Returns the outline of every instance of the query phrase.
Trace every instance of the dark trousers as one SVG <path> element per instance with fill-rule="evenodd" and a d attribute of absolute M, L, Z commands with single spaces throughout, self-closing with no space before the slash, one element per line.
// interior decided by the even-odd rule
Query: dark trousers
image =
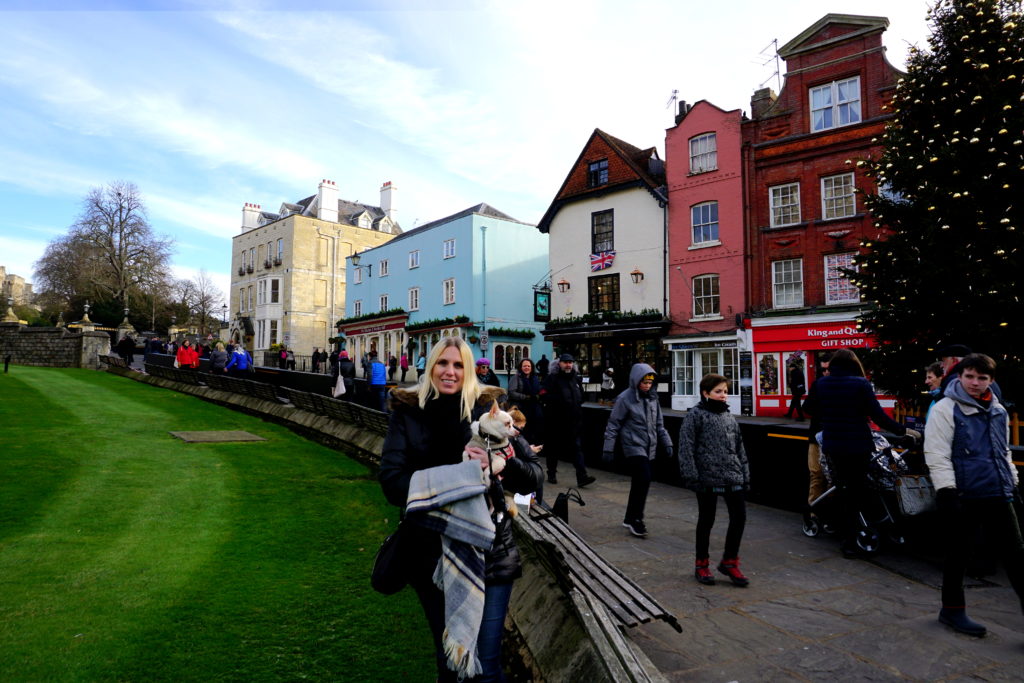
<path fill-rule="evenodd" d="M 856 536 L 862 524 L 861 511 L 871 505 L 877 495 L 869 489 L 867 481 L 867 465 L 870 455 L 865 453 L 857 455 L 846 455 L 830 457 L 829 462 L 832 468 L 836 490 L 837 520 L 842 546 L 853 551 L 856 544 Z"/>
<path fill-rule="evenodd" d="M 800 419 L 804 418 L 801 402 L 801 398 L 802 394 L 794 394 L 792 398 L 786 414 L 787 419 L 788 418 L 792 417 L 795 412 Z"/>
<path fill-rule="evenodd" d="M 369 389 L 371 396 L 371 407 L 382 412 L 387 412 L 386 401 L 386 387 L 383 385 L 370 385 Z"/>
<path fill-rule="evenodd" d="M 501 662 L 501 647 L 505 620 L 513 583 L 486 584 L 483 617 L 477 641 L 477 651 L 483 671 L 481 675 L 463 681 L 482 682 L 499 682 L 504 680 Z M 444 595 L 429 577 L 412 582 L 421 604 L 433 637 L 438 678 L 439 682 L 449 683 L 457 681 L 457 675 L 448 668 L 447 661 L 442 644 L 444 628 Z"/>
<path fill-rule="evenodd" d="M 724 497 L 729 515 L 729 524 L 727 530 L 723 559 L 737 559 L 746 521 L 745 492 L 739 491 L 722 493 L 712 493 L 700 492 L 696 493 L 698 504 L 698 520 L 696 530 L 696 557 L 700 559 L 709 558 L 710 533 L 715 521 L 718 496 Z"/>
<path fill-rule="evenodd" d="M 945 547 L 942 588 L 942 606 L 955 608 L 966 606 L 963 584 L 967 563 L 972 554 L 972 540 L 979 528 L 984 528 L 986 538 L 1001 560 L 1011 583 L 1024 608 L 1024 543 L 1019 522 L 1012 503 L 996 499 L 963 500 L 959 510 L 942 510 L 939 516 L 944 534 Z"/>
<path fill-rule="evenodd" d="M 644 517 L 645 506 L 651 482 L 651 460 L 645 456 L 633 456 L 626 459 L 632 477 L 624 521 L 628 522 L 635 521 L 642 521 Z"/>
<path fill-rule="evenodd" d="M 548 474 L 556 475 L 560 455 L 569 455 L 574 465 L 578 481 L 587 476 L 587 472 L 577 427 L 567 427 L 556 432 L 549 430 L 543 452 L 546 456 Z"/>

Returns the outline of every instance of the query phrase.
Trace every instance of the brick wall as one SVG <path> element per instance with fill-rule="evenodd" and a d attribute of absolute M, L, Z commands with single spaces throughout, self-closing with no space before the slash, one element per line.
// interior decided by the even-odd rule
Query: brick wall
<path fill-rule="evenodd" d="M 99 356 L 109 354 L 110 350 L 110 336 L 104 332 L 76 332 L 61 328 L 39 327 L 28 327 L 19 323 L 0 323 L 0 360 L 9 355 L 13 364 L 52 367 L 76 367 L 97 369 L 100 367 Z"/>

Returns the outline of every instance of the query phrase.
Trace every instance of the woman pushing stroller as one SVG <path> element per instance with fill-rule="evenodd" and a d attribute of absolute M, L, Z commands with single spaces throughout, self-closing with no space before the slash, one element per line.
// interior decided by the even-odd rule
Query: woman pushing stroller
<path fill-rule="evenodd" d="M 837 351 L 831 358 L 828 375 L 817 379 L 803 409 L 816 417 L 822 431 L 822 451 L 828 455 L 837 487 L 837 509 L 841 551 L 844 557 L 853 558 L 863 555 L 856 543 L 856 534 L 860 526 L 859 503 L 867 498 L 867 477 L 870 458 L 875 448 L 869 420 L 886 430 L 898 435 L 909 435 L 920 440 L 920 433 L 893 421 L 883 410 L 858 358 L 852 350 L 845 348 Z"/>

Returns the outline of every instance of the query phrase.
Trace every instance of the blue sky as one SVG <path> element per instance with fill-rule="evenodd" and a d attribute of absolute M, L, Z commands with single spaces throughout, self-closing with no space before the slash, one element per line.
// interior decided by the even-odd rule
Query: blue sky
<path fill-rule="evenodd" d="M 903 68 L 908 44 L 925 45 L 927 1 L 732 0 L 715 5 L 702 0 L 557 2 L 458 0 L 435 2 L 164 2 L 0 0 L 0 266 L 32 280 L 32 265 L 48 243 L 74 223 L 87 190 L 118 179 L 136 183 L 144 198 L 154 230 L 175 238 L 174 274 L 187 278 L 204 267 L 227 292 L 231 236 L 238 233 L 243 203 L 255 202 L 267 209 L 314 194 L 322 177 L 336 181 L 343 198 L 377 205 L 382 181 L 394 182 L 399 221 L 406 230 L 484 201 L 526 222 L 538 222 L 593 128 L 598 127 L 637 146 L 662 148 L 673 111 L 665 106 L 674 89 L 688 102 L 707 99 L 722 107 L 749 110 L 749 95 L 763 84 L 777 89 L 771 40 L 783 44 L 828 12 L 887 16 L 891 23 L 884 40 L 891 63 Z"/>

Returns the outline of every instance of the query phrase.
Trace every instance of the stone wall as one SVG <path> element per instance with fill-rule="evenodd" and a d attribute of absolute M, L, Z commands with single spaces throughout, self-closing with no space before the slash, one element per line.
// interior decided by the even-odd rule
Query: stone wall
<path fill-rule="evenodd" d="M 47 327 L 29 327 L 19 323 L 0 323 L 0 360 L 10 355 L 12 364 L 53 367 L 74 367 L 100 369 L 99 356 L 110 354 L 110 336 L 104 332 L 74 332 L 65 328 Z"/>

